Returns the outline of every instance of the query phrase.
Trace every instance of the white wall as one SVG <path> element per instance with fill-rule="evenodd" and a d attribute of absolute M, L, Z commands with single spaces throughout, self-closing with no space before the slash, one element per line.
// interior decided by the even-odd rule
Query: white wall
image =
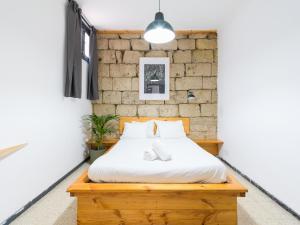
<path fill-rule="evenodd" d="M 91 112 L 91 104 L 84 97 L 80 100 L 68 99 L 63 97 L 63 85 L 64 81 L 63 64 L 65 29 L 65 0 L 29 0 L 25 1 L 1 1 L 0 25 L 1 29 L 0 40 L 0 126 L 0 148 L 23 143 L 28 143 L 27 147 L 7 157 L 0 161 L 0 223 L 30 201 L 78 164 L 84 159 L 84 136 L 82 132 L 81 116 Z M 86 64 L 82 69 L 86 75 Z M 86 89 L 84 87 L 83 92 L 85 96 Z"/>
<path fill-rule="evenodd" d="M 300 0 L 289 0 L 285 1 L 279 0 L 268 1 L 250 0 L 238 9 L 238 13 L 220 30 L 219 43 L 219 77 L 218 81 L 219 99 L 219 107 L 218 134 L 225 142 L 221 154 L 224 159 L 255 181 L 270 193 L 300 214 L 300 165 L 299 161 L 300 155 L 300 26 Z"/>

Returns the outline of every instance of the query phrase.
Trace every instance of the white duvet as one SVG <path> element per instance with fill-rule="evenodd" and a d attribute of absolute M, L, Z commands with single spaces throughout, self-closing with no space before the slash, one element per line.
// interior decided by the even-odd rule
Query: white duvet
<path fill-rule="evenodd" d="M 88 175 L 90 179 L 95 182 L 124 182 L 147 183 L 221 183 L 226 181 L 226 168 L 222 162 L 219 159 L 208 153 L 187 137 L 174 139 L 161 139 L 167 150 L 172 156 L 172 160 L 168 161 L 162 161 L 158 160 L 152 161 L 147 161 L 143 159 L 144 151 L 150 147 L 155 138 L 139 139 L 122 139 L 106 154 L 98 158 L 89 168 Z"/>

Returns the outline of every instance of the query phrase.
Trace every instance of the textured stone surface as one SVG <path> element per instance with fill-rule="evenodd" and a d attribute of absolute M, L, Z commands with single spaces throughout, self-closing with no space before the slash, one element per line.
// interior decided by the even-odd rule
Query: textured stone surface
<path fill-rule="evenodd" d="M 183 50 L 190 50 L 195 49 L 195 40 L 193 39 L 180 39 L 182 40 L 178 40 L 178 49 Z"/>
<path fill-rule="evenodd" d="M 103 50 L 99 51 L 99 61 L 102 63 L 116 63 L 116 59 L 115 52 L 114 50 Z"/>
<path fill-rule="evenodd" d="M 113 78 L 113 90 L 123 91 L 130 90 L 131 90 L 131 78 Z"/>
<path fill-rule="evenodd" d="M 150 47 L 149 43 L 142 39 L 135 39 L 131 40 L 132 51 L 133 50 L 135 50 L 146 51 L 150 49 Z"/>
<path fill-rule="evenodd" d="M 129 50 L 130 48 L 130 41 L 128 40 L 116 39 L 118 40 L 109 40 L 109 47 L 110 49 L 121 50 Z"/>
<path fill-rule="evenodd" d="M 217 116 L 217 104 L 201 104 L 201 116 Z"/>
<path fill-rule="evenodd" d="M 216 77 L 203 77 L 203 89 L 216 89 L 217 87 L 217 81 Z"/>
<path fill-rule="evenodd" d="M 196 42 L 196 48 L 199 49 L 213 49 L 217 48 L 217 40 L 215 39 L 197 39 Z"/>
<path fill-rule="evenodd" d="M 97 49 L 102 50 L 108 49 L 108 39 L 98 39 L 97 42 Z"/>
<path fill-rule="evenodd" d="M 121 92 L 119 91 L 104 91 L 103 94 L 103 103 L 110 104 L 121 104 Z"/>
<path fill-rule="evenodd" d="M 135 39 L 140 38 L 140 34 L 129 33 L 127 34 L 120 34 L 120 38 L 125 39 Z"/>
<path fill-rule="evenodd" d="M 122 104 L 145 104 L 145 101 L 143 100 L 139 100 L 139 94 L 138 92 L 128 91 L 124 91 L 122 94 Z"/>
<path fill-rule="evenodd" d="M 191 51 L 189 50 L 184 50 L 186 51 L 180 50 L 179 51 L 175 51 L 173 54 L 173 59 L 174 63 L 191 63 L 192 60 L 191 55 Z"/>
<path fill-rule="evenodd" d="M 163 51 L 150 51 L 146 53 L 145 56 L 148 57 L 167 57 L 167 52 Z"/>
<path fill-rule="evenodd" d="M 213 61 L 213 50 L 194 50 L 192 53 L 192 62 L 195 63 L 202 63 L 200 62 L 206 63 L 204 62 L 212 63 Z"/>
<path fill-rule="evenodd" d="M 180 78 L 176 78 L 176 90 L 182 90 L 197 89 L 201 89 L 202 87 L 202 77 L 184 77 Z"/>
<path fill-rule="evenodd" d="M 131 87 L 132 89 L 130 90 L 134 91 L 138 91 L 139 89 L 139 78 L 132 78 L 132 83 Z"/>
<path fill-rule="evenodd" d="M 115 105 L 109 104 L 96 104 L 93 106 L 93 110 L 95 114 L 100 115 L 115 114 Z"/>
<path fill-rule="evenodd" d="M 195 117 L 200 116 L 200 108 L 198 104 L 179 104 L 179 115 L 183 117 Z"/>
<path fill-rule="evenodd" d="M 101 114 L 116 113 L 121 116 L 160 116 L 169 117 L 180 116 L 189 117 L 191 129 L 190 137 L 201 138 L 217 138 L 217 65 L 218 58 L 216 33 L 201 33 L 188 35 L 184 34 L 177 34 L 175 41 L 164 46 L 153 46 L 155 50 L 151 49 L 151 46 L 142 39 L 139 34 L 107 34 L 101 37 L 98 34 L 99 54 L 99 61 L 101 57 L 98 72 L 99 78 L 99 93 L 100 99 L 92 102 L 94 107 L 94 111 Z M 144 56 L 147 57 L 169 57 L 170 61 L 170 99 L 165 101 L 159 100 L 139 100 L 139 58 Z M 192 90 L 196 98 L 193 100 L 187 100 L 187 90 Z M 199 49 L 195 48 L 197 40 Z M 117 137 L 118 131 L 113 136 Z M 128 42 L 130 45 L 128 49 Z"/>
<path fill-rule="evenodd" d="M 124 116 L 136 116 L 137 114 L 137 106 L 135 105 L 117 105 L 116 112 L 117 115 Z"/>
<path fill-rule="evenodd" d="M 151 49 L 154 50 L 176 50 L 177 48 L 177 41 L 175 38 L 173 41 L 163 44 L 151 44 Z"/>
<path fill-rule="evenodd" d="M 170 64 L 170 77 L 183 77 L 185 72 L 185 68 L 184 64 Z"/>
<path fill-rule="evenodd" d="M 104 64 L 100 63 L 98 66 L 98 74 L 100 78 L 105 77 L 109 77 L 109 66 L 108 64 Z"/>
<path fill-rule="evenodd" d="M 160 105 L 139 105 L 138 108 L 138 116 L 142 116 L 157 117 L 159 116 L 159 109 Z"/>
<path fill-rule="evenodd" d="M 113 85 L 112 82 L 112 78 L 108 78 L 104 77 L 105 78 L 99 79 L 100 84 L 99 82 L 99 88 L 100 86 L 101 90 L 112 90 Z"/>
<path fill-rule="evenodd" d="M 211 76 L 211 64 L 207 63 L 199 63 L 195 64 L 186 64 L 186 76 Z"/>
<path fill-rule="evenodd" d="M 166 104 L 176 104 L 187 103 L 187 91 L 170 91 L 170 99 L 165 101 Z"/>
<path fill-rule="evenodd" d="M 159 113 L 161 117 L 175 117 L 179 115 L 178 105 L 160 105 L 159 109 Z"/>
<path fill-rule="evenodd" d="M 110 64 L 110 76 L 113 77 L 135 77 L 136 75 L 136 66 L 132 64 Z"/>
<path fill-rule="evenodd" d="M 143 57 L 143 53 L 138 51 L 125 51 L 123 58 L 123 63 L 127 63 L 129 64 L 133 63 L 138 64 L 139 62 L 139 58 L 142 57 Z"/>
<path fill-rule="evenodd" d="M 189 100 L 189 103 L 210 103 L 211 101 L 211 91 L 209 90 L 192 90 L 193 94 L 195 95 L 195 99 L 191 100 Z"/>

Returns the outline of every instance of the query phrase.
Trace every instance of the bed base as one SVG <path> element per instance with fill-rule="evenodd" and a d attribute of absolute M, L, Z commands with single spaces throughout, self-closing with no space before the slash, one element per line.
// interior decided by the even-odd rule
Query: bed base
<path fill-rule="evenodd" d="M 88 178 L 86 170 L 68 189 L 69 194 L 77 198 L 77 224 L 82 225 L 237 225 L 237 197 L 244 197 L 247 190 L 232 176 L 228 176 L 228 182 L 223 184 L 152 184 L 130 183 L 92 183 Z"/>

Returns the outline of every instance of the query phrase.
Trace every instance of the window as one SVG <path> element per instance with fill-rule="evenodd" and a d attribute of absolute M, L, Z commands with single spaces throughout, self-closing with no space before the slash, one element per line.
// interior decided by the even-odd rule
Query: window
<path fill-rule="evenodd" d="M 81 47 L 82 59 L 83 59 L 88 62 L 89 62 L 90 55 L 89 51 L 90 35 L 90 31 L 86 24 L 83 22 L 82 21 L 81 36 Z"/>

